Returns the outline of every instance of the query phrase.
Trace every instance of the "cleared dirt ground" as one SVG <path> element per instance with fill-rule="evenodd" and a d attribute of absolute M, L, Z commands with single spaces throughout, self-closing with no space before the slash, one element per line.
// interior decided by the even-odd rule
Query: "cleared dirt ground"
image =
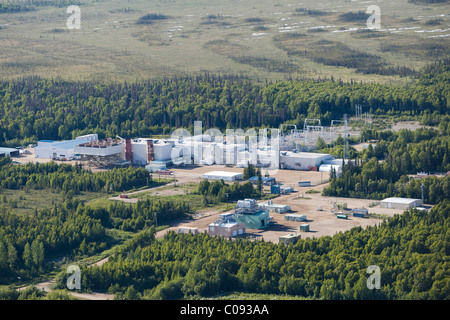
<path fill-rule="evenodd" d="M 265 241 L 278 242 L 280 236 L 296 232 L 301 234 L 302 238 L 330 235 L 348 230 L 353 227 L 358 226 L 364 227 L 381 223 L 383 219 L 372 217 L 368 219 L 349 216 L 347 220 L 337 218 L 331 211 L 335 202 L 346 202 L 349 209 L 366 207 L 371 214 L 378 214 L 388 216 L 402 213 L 403 210 L 381 208 L 377 205 L 370 207 L 374 200 L 331 197 L 325 197 L 321 195 L 322 189 L 327 186 L 328 173 L 288 170 L 279 170 L 271 175 L 280 183 L 294 188 L 294 192 L 287 195 L 281 195 L 273 200 L 274 203 L 291 205 L 291 212 L 306 215 L 308 221 L 304 222 L 286 221 L 283 214 L 273 212 L 269 214 L 274 218 L 274 224 L 266 229 L 262 230 L 247 229 L 248 233 L 263 237 Z M 211 166 L 178 168 L 173 170 L 178 182 L 176 183 L 200 182 L 203 174 L 210 171 L 242 172 L 243 168 L 238 168 L 215 165 Z M 193 227 L 206 230 L 209 224 L 217 220 L 221 212 L 210 211 L 202 214 L 192 220 L 184 221 L 168 229 L 175 230 L 180 226 Z M 310 226 L 310 232 L 299 232 L 299 225 L 307 222 Z M 298 181 L 311 181 L 312 187 L 298 187 Z M 305 193 L 311 189 L 319 191 L 319 193 Z M 162 236 L 167 230 L 163 230 L 158 236 Z"/>

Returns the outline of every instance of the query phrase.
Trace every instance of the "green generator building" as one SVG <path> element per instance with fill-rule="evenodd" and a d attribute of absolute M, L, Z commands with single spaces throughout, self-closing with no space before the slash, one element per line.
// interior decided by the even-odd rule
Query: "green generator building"
<path fill-rule="evenodd" d="M 263 229 L 269 226 L 272 222 L 273 217 L 269 217 L 269 211 L 258 205 L 254 199 L 245 199 L 243 200 L 239 200 L 237 205 L 235 209 L 234 217 L 236 222 L 240 222 L 245 224 L 247 229 Z"/>

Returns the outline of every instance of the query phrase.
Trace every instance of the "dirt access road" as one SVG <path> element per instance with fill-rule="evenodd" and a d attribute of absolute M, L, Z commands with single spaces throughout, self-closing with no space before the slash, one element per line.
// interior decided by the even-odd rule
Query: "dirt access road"
<path fill-rule="evenodd" d="M 68 291 L 69 294 L 79 299 L 86 300 L 111 300 L 115 299 L 113 294 L 108 294 L 95 292 L 91 293 L 80 293 L 76 292 Z M 47 293 L 51 292 L 52 291 L 52 287 L 55 283 L 55 279 L 51 279 L 51 280 L 35 284 L 34 286 L 38 289 Z M 107 259 L 109 258 L 105 258 L 101 260 L 89 266 L 97 265 L 100 266 L 109 260 Z M 16 289 L 19 291 L 25 290 L 29 286 L 25 286 L 23 287 Z"/>

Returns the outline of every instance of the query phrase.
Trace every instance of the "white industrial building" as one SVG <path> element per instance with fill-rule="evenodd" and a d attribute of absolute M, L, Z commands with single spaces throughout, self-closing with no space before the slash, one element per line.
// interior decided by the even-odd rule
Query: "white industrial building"
<path fill-rule="evenodd" d="M 234 213 L 224 213 L 219 215 L 219 220 L 216 221 L 208 225 L 208 230 L 210 235 L 213 236 L 231 237 L 235 237 L 239 235 L 245 234 L 246 230 L 246 225 L 240 222 L 236 222 L 234 217 Z"/>
<path fill-rule="evenodd" d="M 265 209 L 269 211 L 271 211 L 279 213 L 285 213 L 290 211 L 291 209 L 292 208 L 288 205 L 280 204 L 275 204 L 274 205 L 273 200 L 269 200 L 266 202 L 258 204 L 263 207 Z"/>
<path fill-rule="evenodd" d="M 324 163 L 328 160 L 333 160 L 332 156 L 329 154 L 302 152 L 282 151 L 279 158 L 280 168 L 282 169 L 305 170 L 310 170 L 315 167 L 317 167 Z"/>
<path fill-rule="evenodd" d="M 213 171 L 203 174 L 203 179 L 212 180 L 236 181 L 241 180 L 242 180 L 242 173 L 231 172 L 221 171 Z"/>
<path fill-rule="evenodd" d="M 11 157 L 15 157 L 20 155 L 20 151 L 18 149 L 14 148 L 8 148 L 0 147 L 0 158 L 3 157 L 7 156 Z"/>
<path fill-rule="evenodd" d="M 381 201 L 380 202 L 380 207 L 383 208 L 403 209 L 405 210 L 417 207 L 419 207 L 423 206 L 423 203 L 421 199 L 402 198 L 394 197 L 390 197 L 392 198 L 387 198 Z"/>
<path fill-rule="evenodd" d="M 79 145 L 84 143 L 98 140 L 98 134 L 90 134 L 86 135 L 77 137 L 73 140 L 59 141 L 44 140 L 38 141 L 38 144 L 35 148 L 35 158 L 39 158 L 59 160 L 69 160 L 73 159 L 78 156 L 75 152 L 75 147 Z"/>

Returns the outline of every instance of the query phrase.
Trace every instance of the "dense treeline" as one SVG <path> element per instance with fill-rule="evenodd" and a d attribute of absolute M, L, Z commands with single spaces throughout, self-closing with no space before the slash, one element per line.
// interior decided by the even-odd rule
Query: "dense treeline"
<path fill-rule="evenodd" d="M 32 215 L 21 215 L 15 214 L 0 206 L 0 284 L 13 280 L 20 275 L 24 280 L 35 276 L 51 267 L 50 258 L 57 256 L 77 256 L 92 255 L 99 251 L 106 249 L 113 240 L 106 235 L 106 229 L 111 228 L 135 232 L 148 229 L 153 226 L 169 223 L 175 219 L 186 217 L 189 210 L 189 204 L 179 201 L 163 201 L 159 199 L 140 201 L 136 204 L 126 204 L 122 202 L 115 202 L 107 208 L 91 208 L 76 200 L 68 200 L 61 205 L 39 211 L 35 210 Z"/>
<path fill-rule="evenodd" d="M 448 237 L 450 202 L 445 200 L 427 213 L 411 210 L 382 223 L 378 226 L 356 227 L 346 232 L 314 239 L 308 238 L 289 245 L 239 240 L 232 241 L 207 235 L 177 234 L 170 232 L 162 240 L 156 241 L 147 236 L 145 245 L 129 247 L 118 252 L 100 267 L 91 267 L 82 270 L 82 287 L 86 290 L 106 290 L 123 293 L 134 290 L 134 298 L 173 299 L 214 296 L 220 292 L 239 291 L 257 293 L 284 294 L 327 299 L 450 299 L 450 289 L 448 276 L 450 247 Z M 366 283 L 369 276 L 366 272 L 369 265 L 377 265 L 381 271 L 381 290 L 369 290 Z M 67 275 L 61 274 L 58 278 L 59 285 L 64 286 Z"/>
<path fill-rule="evenodd" d="M 15 280 L 17 276 L 21 276 L 24 280 L 37 275 L 50 267 L 47 258 L 63 255 L 91 254 L 106 248 L 105 235 L 105 229 L 100 220 L 94 217 L 101 216 L 100 209 L 90 209 L 85 207 L 77 201 L 67 201 L 63 205 L 49 209 L 44 209 L 39 212 L 35 211 L 32 215 L 19 215 L 12 213 L 0 206 L 0 283 L 8 283 Z"/>
<path fill-rule="evenodd" d="M 397 112 L 418 115 L 426 111 L 447 114 L 450 106 L 449 73 L 449 61 L 445 61 L 435 68 L 425 72 L 416 84 L 405 86 L 386 85 L 370 83 L 344 83 L 340 81 L 284 81 L 273 84 L 257 85 L 243 79 L 212 76 L 208 74 L 196 77 L 167 79 L 133 83 L 68 82 L 60 79 L 47 80 L 34 78 L 0 82 L 0 142 L 17 143 L 24 140 L 53 139 L 69 139 L 77 135 L 95 132 L 101 137 L 118 135 L 125 138 L 164 133 L 168 134 L 175 128 L 192 128 L 194 120 L 201 120 L 204 128 L 236 128 L 279 127 L 280 123 L 291 122 L 301 128 L 305 118 L 320 118 L 323 124 L 329 124 L 332 119 L 341 119 L 344 113 L 353 114 L 354 104 L 363 104 L 366 111 L 376 114 Z"/>
<path fill-rule="evenodd" d="M 222 180 L 214 180 L 216 181 L 201 180 L 197 188 L 196 193 L 200 194 L 204 196 L 207 202 L 211 199 L 212 201 L 217 202 L 235 201 L 240 200 L 247 198 L 258 198 L 262 195 L 256 191 L 251 182 L 248 181 L 242 184 L 235 182 L 232 184 L 227 184 Z"/>
<path fill-rule="evenodd" d="M 33 11 L 37 9 L 37 7 L 45 6 L 66 7 L 73 5 L 79 5 L 85 1 L 69 0 L 21 0 L 19 1 L 9 1 L 0 3 L 0 13 L 9 13 L 20 12 Z"/>
<path fill-rule="evenodd" d="M 118 201 L 110 205 L 107 211 L 104 211 L 104 220 L 108 221 L 107 226 L 127 231 L 132 231 L 134 232 L 148 228 L 153 225 L 163 225 L 168 223 L 173 220 L 181 218 L 185 218 L 190 211 L 189 203 L 181 201 L 155 199 L 157 198 L 138 201 L 136 205 L 131 205 Z"/>
<path fill-rule="evenodd" d="M 148 171 L 142 168 L 134 168 L 130 167 L 125 169 L 121 168 L 95 173 L 89 170 L 82 169 L 81 164 L 73 166 L 68 164 L 56 164 L 55 162 L 41 163 L 28 163 L 24 165 L 2 165 L 0 161 L 0 188 L 11 189 L 49 189 L 55 192 L 71 192 L 78 195 L 81 191 L 104 192 L 122 191 L 125 189 L 130 189 L 145 186 L 149 177 Z"/>
<path fill-rule="evenodd" d="M 397 132 L 386 132 L 377 134 L 376 137 L 383 137 L 388 140 L 380 140 L 374 149 L 371 144 L 364 152 L 360 161 L 356 161 L 356 165 L 346 165 L 340 178 L 332 173 L 329 186 L 323 190 L 323 195 L 334 196 L 380 199 L 393 196 L 416 198 L 421 198 L 421 185 L 424 184 L 424 203 L 435 204 L 450 197 L 450 177 L 437 178 L 433 176 L 422 179 L 415 179 L 407 176 L 421 172 L 446 172 L 450 170 L 449 151 L 450 137 L 447 135 L 441 136 L 437 130 L 421 129 L 414 131 L 404 129 Z M 363 135 L 366 137 L 374 135 L 366 131 Z"/>
<path fill-rule="evenodd" d="M 158 21 L 165 20 L 170 18 L 169 16 L 162 14 L 158 14 L 152 13 L 144 16 L 140 17 L 136 23 L 139 24 L 151 24 L 155 22 L 153 21 Z"/>

